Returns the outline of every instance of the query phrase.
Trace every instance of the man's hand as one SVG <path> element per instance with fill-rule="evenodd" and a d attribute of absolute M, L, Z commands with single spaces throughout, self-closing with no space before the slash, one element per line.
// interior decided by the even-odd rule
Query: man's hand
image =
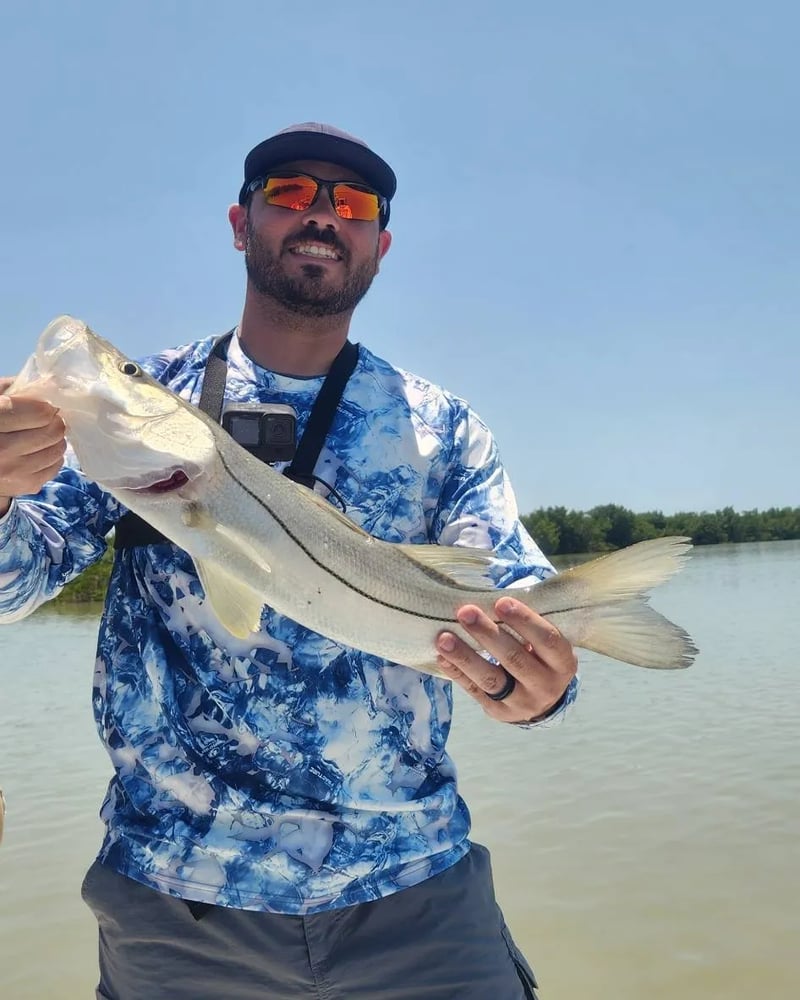
<path fill-rule="evenodd" d="M 8 510 L 11 498 L 21 494 L 36 493 L 44 483 L 53 478 L 61 470 L 66 444 L 64 436 L 65 428 L 57 409 L 43 401 L 2 394 L 14 379 L 0 377 L 0 517 Z"/>
<path fill-rule="evenodd" d="M 440 632 L 437 643 L 438 665 L 443 672 L 475 699 L 492 718 L 509 723 L 529 722 L 546 714 L 563 696 L 577 669 L 577 658 L 571 645 L 551 623 L 511 597 L 504 595 L 495 604 L 496 618 L 522 638 L 521 642 L 474 605 L 466 605 L 457 612 L 458 621 L 480 646 L 497 660 L 501 666 L 493 664 L 451 632 Z M 492 700 L 490 695 L 499 693 L 512 683 L 514 689 L 502 700 Z"/>

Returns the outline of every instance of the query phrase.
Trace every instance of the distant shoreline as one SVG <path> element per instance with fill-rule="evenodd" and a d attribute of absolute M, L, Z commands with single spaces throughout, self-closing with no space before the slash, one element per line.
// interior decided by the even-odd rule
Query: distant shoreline
<path fill-rule="evenodd" d="M 682 512 L 666 515 L 659 511 L 637 513 L 615 504 L 607 504 L 584 511 L 569 510 L 563 507 L 540 508 L 521 517 L 522 522 L 547 556 L 556 556 L 613 551 L 647 539 L 668 536 L 686 536 L 697 546 L 724 543 L 756 542 L 800 539 L 800 508 L 774 508 L 736 512 L 730 506 L 713 512 Z"/>
<path fill-rule="evenodd" d="M 564 566 L 569 557 L 580 561 L 650 538 L 677 535 L 690 537 L 694 545 L 792 540 L 800 539 L 800 508 L 772 508 L 760 512 L 756 510 L 738 513 L 729 508 L 714 512 L 685 512 L 669 515 L 653 512 L 638 514 L 616 505 L 605 505 L 585 512 L 556 508 L 542 508 L 522 516 L 522 522 L 545 554 L 559 566 Z M 100 560 L 67 585 L 52 604 L 85 604 L 104 601 L 113 559 L 113 547 L 111 544 Z"/>

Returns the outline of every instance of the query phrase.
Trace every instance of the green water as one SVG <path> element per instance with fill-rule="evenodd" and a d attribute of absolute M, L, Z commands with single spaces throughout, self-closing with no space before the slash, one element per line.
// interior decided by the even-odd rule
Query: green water
<path fill-rule="evenodd" d="M 473 816 L 475 837 L 492 848 L 499 898 L 513 932 L 538 972 L 544 1000 L 795 1000 L 800 994 L 800 767 L 800 611 L 800 541 L 697 549 L 688 569 L 657 592 L 653 604 L 690 630 L 702 652 L 690 671 L 658 674 L 582 654 L 583 695 L 564 725 L 526 733 L 493 723 L 460 696 L 451 747 Z M 0 996 L 3 1000 L 90 999 L 95 981 L 95 928 L 79 897 L 80 881 L 100 842 L 98 811 L 109 769 L 95 734 L 89 706 L 97 612 L 85 609 L 73 613 L 41 611 L 25 622 L 0 628 L 0 781 L 8 800 L 6 836 L 0 851 Z"/>

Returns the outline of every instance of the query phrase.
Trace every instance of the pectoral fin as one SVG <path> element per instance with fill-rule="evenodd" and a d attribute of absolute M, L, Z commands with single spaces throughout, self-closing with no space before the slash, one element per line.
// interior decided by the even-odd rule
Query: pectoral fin
<path fill-rule="evenodd" d="M 226 629 L 236 637 L 243 638 L 259 630 L 262 612 L 265 602 L 257 592 L 217 564 L 195 559 L 195 567 L 208 601 L 214 613 Z"/>
<path fill-rule="evenodd" d="M 234 529 L 223 525 L 211 516 L 207 509 L 201 504 L 196 501 L 186 505 L 182 515 L 183 521 L 186 526 L 217 534 L 227 543 L 237 549 L 262 568 L 267 573 L 271 573 L 271 567 L 262 554 L 255 549 L 252 540 L 243 536 Z"/>

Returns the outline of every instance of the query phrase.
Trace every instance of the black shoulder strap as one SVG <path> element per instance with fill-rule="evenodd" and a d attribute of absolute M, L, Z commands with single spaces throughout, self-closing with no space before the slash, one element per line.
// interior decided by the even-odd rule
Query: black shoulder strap
<path fill-rule="evenodd" d="M 357 364 L 359 353 L 359 346 L 347 340 L 335 358 L 313 405 L 304 431 L 291 464 L 285 471 L 285 475 L 294 480 L 308 486 L 313 486 L 313 472 L 328 433 L 331 427 L 346 384 Z"/>
<path fill-rule="evenodd" d="M 285 471 L 285 476 L 313 488 L 315 467 L 346 385 L 358 362 L 359 346 L 347 340 L 335 358 L 312 407 L 307 424 L 291 464 Z M 206 364 L 198 407 L 218 423 L 221 418 L 226 384 L 228 347 L 235 330 L 216 338 Z M 116 525 L 114 547 L 119 549 L 152 544 L 162 544 L 168 541 L 163 534 L 133 512 L 127 512 Z"/>
<path fill-rule="evenodd" d="M 226 384 L 227 370 L 227 353 L 230 342 L 235 331 L 232 330 L 216 339 L 206 363 L 201 393 L 197 407 L 219 424 L 221 418 Z"/>

